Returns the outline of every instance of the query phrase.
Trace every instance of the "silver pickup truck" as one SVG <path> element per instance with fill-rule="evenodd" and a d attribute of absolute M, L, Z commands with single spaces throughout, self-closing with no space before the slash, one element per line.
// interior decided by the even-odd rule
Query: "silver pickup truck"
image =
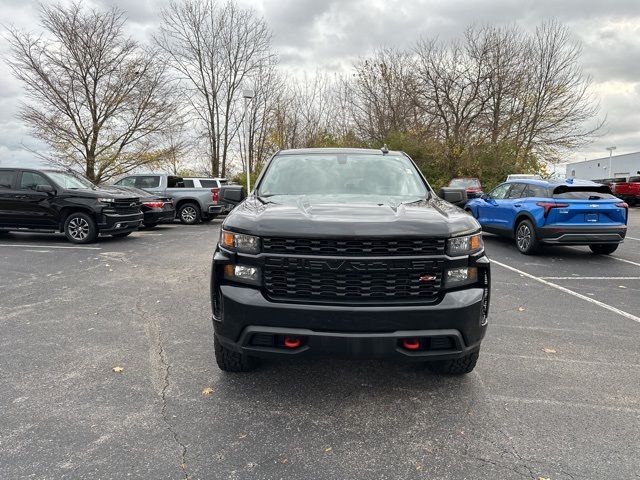
<path fill-rule="evenodd" d="M 172 198 L 176 209 L 177 217 L 183 224 L 194 224 L 204 221 L 210 221 L 221 213 L 224 205 L 220 201 L 220 188 L 185 188 L 184 179 L 178 176 L 163 174 L 138 174 L 124 177 L 113 185 L 139 188 L 152 193 Z"/>

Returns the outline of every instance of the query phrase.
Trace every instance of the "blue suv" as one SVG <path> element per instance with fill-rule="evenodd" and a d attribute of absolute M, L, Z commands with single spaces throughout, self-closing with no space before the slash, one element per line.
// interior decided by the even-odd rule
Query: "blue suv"
<path fill-rule="evenodd" d="M 627 228 L 628 205 L 612 194 L 608 186 L 592 182 L 569 179 L 565 181 L 527 180 L 515 180 L 502 183 L 480 198 L 472 199 L 466 204 L 465 209 L 478 220 L 484 231 L 514 238 L 519 251 L 524 254 L 534 254 L 542 244 L 588 245 L 595 254 L 609 254 L 614 252 L 625 237 Z"/>

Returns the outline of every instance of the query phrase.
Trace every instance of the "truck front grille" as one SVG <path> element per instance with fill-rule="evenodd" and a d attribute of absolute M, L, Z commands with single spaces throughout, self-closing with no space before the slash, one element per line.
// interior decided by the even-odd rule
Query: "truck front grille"
<path fill-rule="evenodd" d="M 273 298 L 287 299 L 316 300 L 320 302 L 365 302 L 388 301 L 430 303 L 436 301 L 441 287 L 443 262 L 439 260 L 405 260 L 395 259 L 367 261 L 344 259 L 314 259 L 279 257 L 271 257 L 266 260 L 263 276 L 264 286 L 268 295 Z"/>
<path fill-rule="evenodd" d="M 314 239 L 263 237 L 262 242 L 262 248 L 265 253 L 302 255 L 369 256 L 395 256 L 442 255 L 445 251 L 445 240 L 436 238 L 424 238 L 386 239 L 382 238 L 374 239 L 350 239 L 346 240 L 334 239 Z"/>
<path fill-rule="evenodd" d="M 139 198 L 129 198 L 127 199 L 117 199 L 113 204 L 113 208 L 117 214 L 130 214 L 139 213 L 141 204 L 140 203 Z"/>

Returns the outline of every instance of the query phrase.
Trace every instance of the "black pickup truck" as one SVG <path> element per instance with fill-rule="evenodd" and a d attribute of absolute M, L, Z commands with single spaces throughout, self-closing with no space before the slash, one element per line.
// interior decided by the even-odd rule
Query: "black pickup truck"
<path fill-rule="evenodd" d="M 354 149 L 307 149 L 280 151 L 268 162 L 253 192 L 225 219 L 213 260 L 211 282 L 215 353 L 218 366 L 225 371 L 246 371 L 256 367 L 258 358 L 284 354 L 292 357 L 316 354 L 367 357 L 391 357 L 424 362 L 433 372 L 464 375 L 474 369 L 487 325 L 490 289 L 490 264 L 485 254 L 478 222 L 459 208 L 437 197 L 412 160 L 402 152 Z"/>
<path fill-rule="evenodd" d="M 111 191 L 98 188 L 87 179 L 71 171 L 44 169 L 2 168 L 0 172 L 0 232 L 24 230 L 47 232 L 63 232 L 69 241 L 76 243 L 89 243 L 95 241 L 98 235 L 110 235 L 116 237 L 123 237 L 138 229 L 143 220 L 139 198 L 130 193 Z"/>

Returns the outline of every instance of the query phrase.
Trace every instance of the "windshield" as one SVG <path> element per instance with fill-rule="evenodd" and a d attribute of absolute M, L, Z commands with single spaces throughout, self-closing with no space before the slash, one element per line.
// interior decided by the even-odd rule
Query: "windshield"
<path fill-rule="evenodd" d="M 480 182 L 476 179 L 452 179 L 449 186 L 451 187 L 472 188 L 476 188 L 480 187 Z"/>
<path fill-rule="evenodd" d="M 96 189 L 95 185 L 93 184 L 87 179 L 78 175 L 68 172 L 48 171 L 47 174 L 58 186 L 67 189 Z"/>
<path fill-rule="evenodd" d="M 308 154 L 276 156 L 270 164 L 258 188 L 258 196 L 289 195 L 332 195 L 375 196 L 418 197 L 423 198 L 428 195 L 428 190 L 411 161 L 407 157 L 357 154 L 336 154 L 332 155 Z"/>

